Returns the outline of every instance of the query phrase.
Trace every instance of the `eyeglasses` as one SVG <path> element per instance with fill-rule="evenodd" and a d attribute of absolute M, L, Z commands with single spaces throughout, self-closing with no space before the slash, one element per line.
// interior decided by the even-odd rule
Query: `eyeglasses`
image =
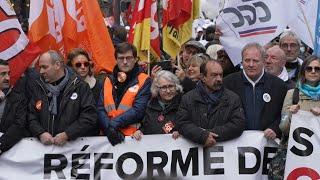
<path fill-rule="evenodd" d="M 186 53 L 189 54 L 194 55 L 200 53 L 196 50 L 197 51 L 192 51 L 191 48 L 186 47 L 185 50 Z"/>
<path fill-rule="evenodd" d="M 299 46 L 297 44 L 293 43 L 290 44 L 284 43 L 282 45 L 281 43 L 281 48 L 288 49 L 290 47 L 291 49 L 295 49 Z"/>
<path fill-rule="evenodd" d="M 157 87 L 161 90 L 159 91 L 166 92 L 168 88 L 170 92 L 171 91 L 172 91 L 176 89 L 176 86 L 174 85 L 170 85 L 166 86 L 163 86 L 159 87 L 159 86 Z"/>
<path fill-rule="evenodd" d="M 316 66 L 316 67 L 307 66 L 305 69 L 307 73 L 308 72 L 309 73 L 313 71 L 317 73 L 320 73 L 320 67 Z"/>
<path fill-rule="evenodd" d="M 82 67 L 82 65 L 85 67 L 89 67 L 90 66 L 90 62 L 86 61 L 87 62 L 81 62 L 73 63 L 73 67 L 74 65 L 77 69 L 78 68 Z"/>
<path fill-rule="evenodd" d="M 135 58 L 132 56 L 126 56 L 120 57 L 122 56 L 118 57 L 117 56 L 117 60 L 123 62 L 124 60 L 131 61 Z"/>

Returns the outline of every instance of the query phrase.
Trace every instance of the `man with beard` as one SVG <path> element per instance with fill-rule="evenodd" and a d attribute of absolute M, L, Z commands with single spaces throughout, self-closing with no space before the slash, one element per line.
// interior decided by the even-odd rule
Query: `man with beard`
<path fill-rule="evenodd" d="M 242 55 L 243 71 L 238 72 L 231 74 L 225 78 L 223 82 L 225 87 L 231 90 L 239 95 L 242 101 L 246 118 L 246 130 L 259 130 L 264 131 L 265 138 L 274 139 L 281 136 L 279 125 L 281 117 L 281 112 L 283 103 L 287 90 L 287 86 L 285 82 L 279 78 L 273 75 L 264 72 L 264 63 L 266 56 L 265 50 L 259 43 L 248 43 L 242 50 Z"/>
<path fill-rule="evenodd" d="M 115 49 L 115 56 L 117 63 L 113 71 L 112 75 L 106 78 L 103 89 L 101 92 L 97 107 L 98 117 L 101 127 L 102 133 L 108 137 L 109 141 L 113 146 L 124 141 L 124 136 L 130 136 L 140 128 L 140 122 L 144 116 L 148 101 L 151 95 L 150 89 L 151 85 L 150 77 L 143 73 L 137 62 L 137 49 L 132 44 L 124 42 L 117 45 Z"/>
<path fill-rule="evenodd" d="M 174 123 L 181 135 L 197 143 L 202 144 L 206 147 L 213 146 L 216 142 L 229 140 L 240 136 L 245 128 L 244 112 L 242 106 L 239 96 L 231 91 L 222 87 L 223 70 L 220 64 L 211 59 L 201 64 L 200 68 L 200 72 L 202 75 L 201 79 L 197 84 L 196 88 L 184 95 L 177 113 L 177 117 Z"/>
<path fill-rule="evenodd" d="M 284 51 L 278 46 L 273 46 L 268 49 L 266 53 L 265 66 L 265 70 L 266 72 L 278 77 L 284 81 L 287 85 L 288 89 L 292 89 L 296 87 L 296 83 L 288 77 L 288 73 L 285 67 L 286 61 L 286 56 Z"/>
<path fill-rule="evenodd" d="M 0 156 L 4 152 L 8 150 L 12 147 L 21 139 L 27 135 L 26 124 L 26 113 L 27 101 L 23 93 L 16 88 L 10 87 L 10 69 L 7 61 L 0 59 L 0 133 L 4 133 L 0 138 Z"/>

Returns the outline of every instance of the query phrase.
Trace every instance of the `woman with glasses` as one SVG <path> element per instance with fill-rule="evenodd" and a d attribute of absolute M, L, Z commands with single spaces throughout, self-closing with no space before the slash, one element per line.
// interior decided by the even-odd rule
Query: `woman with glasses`
<path fill-rule="evenodd" d="M 67 64 L 68 66 L 73 68 L 76 72 L 78 72 L 81 77 L 81 79 L 88 83 L 93 94 L 96 102 L 98 102 L 99 95 L 102 88 L 102 84 L 97 81 L 94 76 L 93 71 L 94 65 L 88 53 L 84 50 L 80 48 L 76 48 L 76 49 L 71 50 L 67 56 Z"/>
<path fill-rule="evenodd" d="M 209 59 L 209 56 L 205 54 L 199 53 L 201 54 L 196 54 L 190 57 L 189 63 L 188 66 L 186 73 L 183 71 L 181 67 L 175 66 L 174 66 L 176 69 L 175 73 L 177 77 L 178 77 L 180 81 L 182 86 L 183 86 L 184 90 L 185 93 L 195 88 L 196 86 L 196 84 L 201 77 L 200 74 L 200 65 L 205 61 Z"/>
<path fill-rule="evenodd" d="M 307 58 L 303 63 L 300 70 L 298 83 L 296 89 L 292 89 L 288 91 L 283 104 L 281 121 L 279 126 L 282 132 L 283 136 L 281 141 L 277 152 L 275 156 L 272 160 L 271 164 L 276 166 L 270 166 L 269 173 L 269 178 L 274 179 L 283 179 L 285 162 L 288 143 L 288 139 L 290 128 L 292 114 L 296 114 L 299 110 L 308 111 L 312 113 L 316 116 L 320 116 L 320 84 L 319 86 L 320 78 L 320 58 L 312 55 Z"/>
<path fill-rule="evenodd" d="M 174 139 L 178 138 L 179 134 L 175 129 L 173 122 L 181 100 L 181 94 L 183 89 L 178 79 L 174 74 L 169 71 L 163 70 L 159 70 L 156 74 L 153 80 L 151 87 L 152 98 L 150 100 L 147 107 L 145 116 L 143 120 L 142 125 L 133 135 L 134 139 L 141 140 L 142 135 L 159 134 L 167 134 L 171 133 Z"/>

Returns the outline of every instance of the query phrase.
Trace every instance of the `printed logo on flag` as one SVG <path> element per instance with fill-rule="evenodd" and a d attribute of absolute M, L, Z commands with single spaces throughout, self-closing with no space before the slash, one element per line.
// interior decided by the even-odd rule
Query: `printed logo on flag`
<path fill-rule="evenodd" d="M 39 47 L 38 47 L 28 39 L 23 30 L 11 5 L 10 1 L 0 1 L 0 55 L 1 59 L 8 61 L 11 71 L 10 75 L 11 85 L 14 85 L 17 80 L 21 77 L 21 75 L 33 60 L 39 55 L 40 51 Z"/>
<path fill-rule="evenodd" d="M 230 7 L 223 9 L 223 13 L 231 15 L 237 17 L 232 19 L 232 23 L 231 24 L 238 32 L 240 36 L 240 38 L 244 38 L 246 37 L 267 34 L 271 34 L 276 32 L 278 26 L 269 24 L 272 17 L 271 11 L 268 7 L 264 2 L 259 1 L 251 4 L 245 4 L 235 7 Z M 249 28 L 252 26 L 259 26 L 254 28 L 243 30 L 240 28 L 249 27 Z M 262 11 L 263 13 L 260 12 Z"/>
<path fill-rule="evenodd" d="M 276 32 L 277 28 L 277 26 L 268 26 L 270 27 L 265 27 L 250 29 L 251 30 L 239 31 L 239 33 L 241 38 L 251 36 L 259 35 L 264 34 L 268 34 Z"/>
<path fill-rule="evenodd" d="M 2 4 L 2 6 L 0 6 L 0 41 L 1 39 L 0 48 L 0 55 L 1 59 L 5 60 L 9 60 L 17 56 L 18 55 L 25 49 L 29 42 L 28 38 L 25 35 L 17 19 L 16 18 L 15 13 L 10 5 L 6 4 Z"/>

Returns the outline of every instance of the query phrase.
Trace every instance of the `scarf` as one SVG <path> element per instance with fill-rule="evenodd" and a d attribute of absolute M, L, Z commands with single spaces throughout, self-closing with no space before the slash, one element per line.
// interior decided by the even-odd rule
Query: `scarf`
<path fill-rule="evenodd" d="M 163 111 L 171 105 L 172 101 L 168 103 L 163 102 L 160 97 L 156 98 L 158 99 L 158 102 L 162 110 Z"/>
<path fill-rule="evenodd" d="M 64 78 L 58 85 L 54 86 L 52 84 L 48 83 L 45 84 L 46 87 L 49 92 L 47 95 L 50 98 L 52 98 L 49 104 L 49 110 L 53 115 L 57 115 L 57 98 L 60 94 L 60 92 L 64 89 L 68 82 L 69 78 L 68 70 L 66 68 L 65 71 L 65 76 Z"/>
<path fill-rule="evenodd" d="M 114 68 L 113 72 L 114 82 L 114 86 L 116 87 L 117 95 L 120 96 L 121 96 L 123 92 L 127 87 L 129 83 L 133 78 L 137 77 L 137 75 L 139 71 L 139 67 L 138 63 L 136 63 L 133 68 L 130 72 L 126 73 L 127 77 L 125 81 L 123 82 L 119 82 L 117 76 L 118 78 L 118 72 L 120 72 L 120 70 L 117 65 Z"/>
<path fill-rule="evenodd" d="M 293 63 L 289 62 L 286 63 L 285 66 L 287 69 L 294 69 L 298 67 L 299 63 L 298 61 L 297 61 Z"/>
<path fill-rule="evenodd" d="M 307 84 L 301 85 L 300 81 L 299 83 L 298 81 L 298 87 L 300 90 L 302 92 L 309 97 L 314 101 L 319 101 L 320 99 L 320 85 L 319 85 L 315 87 L 311 86 Z"/>
<path fill-rule="evenodd" d="M 222 94 L 222 90 L 220 90 L 210 93 L 208 93 L 203 85 L 203 83 L 202 81 L 198 81 L 196 88 L 204 100 L 208 105 L 208 112 L 212 112 L 213 108 L 217 105 L 218 105 L 220 101 L 219 98 L 220 98 Z"/>

